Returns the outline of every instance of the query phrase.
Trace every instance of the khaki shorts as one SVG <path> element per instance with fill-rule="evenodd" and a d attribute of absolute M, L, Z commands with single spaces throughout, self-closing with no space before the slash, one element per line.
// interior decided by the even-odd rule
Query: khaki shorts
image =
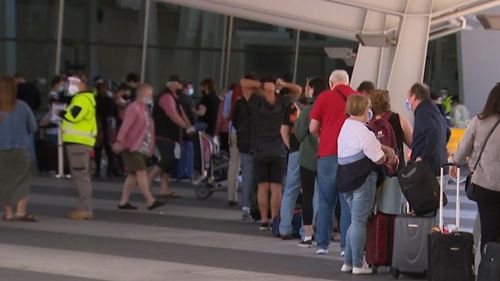
<path fill-rule="evenodd" d="M 126 171 L 129 173 L 135 173 L 142 170 L 146 170 L 147 168 L 146 164 L 147 158 L 148 157 L 139 152 L 131 152 L 127 150 L 121 153 L 121 157 L 124 163 Z"/>

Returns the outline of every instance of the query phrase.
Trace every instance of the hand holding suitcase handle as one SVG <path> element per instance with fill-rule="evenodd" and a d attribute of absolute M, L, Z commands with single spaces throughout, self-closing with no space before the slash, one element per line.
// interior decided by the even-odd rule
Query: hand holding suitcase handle
<path fill-rule="evenodd" d="M 442 232 L 444 230 L 443 213 L 443 205 L 444 179 L 444 169 L 447 167 L 455 167 L 457 171 L 456 174 L 456 220 L 455 224 L 458 231 L 460 228 L 460 179 L 460 165 L 453 163 L 446 163 L 441 166 L 440 173 L 440 189 L 439 212 L 439 227 Z"/>

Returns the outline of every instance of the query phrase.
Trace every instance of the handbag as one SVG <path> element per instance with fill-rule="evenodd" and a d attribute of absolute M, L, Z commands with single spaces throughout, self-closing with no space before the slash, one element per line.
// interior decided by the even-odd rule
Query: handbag
<path fill-rule="evenodd" d="M 472 176 L 474 172 L 477 168 L 485 148 L 492 134 L 500 123 L 500 118 L 495 124 L 493 128 L 489 133 L 481 149 L 476 162 L 473 169 L 468 176 L 465 183 L 465 187 L 466 195 L 468 199 L 473 201 L 477 201 L 476 188 L 476 187 L 472 181 Z"/>

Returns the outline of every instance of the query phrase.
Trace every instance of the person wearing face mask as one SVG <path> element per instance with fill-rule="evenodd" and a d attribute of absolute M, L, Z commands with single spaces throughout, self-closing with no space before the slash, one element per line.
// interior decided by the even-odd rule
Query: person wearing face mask
<path fill-rule="evenodd" d="M 313 243 L 312 238 L 313 234 L 312 227 L 314 219 L 314 214 L 315 208 L 313 208 L 313 196 L 317 201 L 317 193 L 315 196 L 315 190 L 317 174 L 317 162 L 318 138 L 309 132 L 310 117 L 310 113 L 313 107 L 315 101 L 318 96 L 327 89 L 327 83 L 322 77 L 316 77 L 307 82 L 305 89 L 305 96 L 309 98 L 309 105 L 302 110 L 298 107 L 298 119 L 295 125 L 295 136 L 300 143 L 299 152 L 300 178 L 300 187 L 302 190 L 302 200 L 301 204 L 304 233 L 304 237 L 297 245 L 304 248 L 309 248 L 313 247 Z M 283 199 L 281 213 L 281 221 L 283 222 L 285 216 L 293 216 L 290 210 L 286 213 L 283 206 L 284 202 Z M 299 189 L 296 193 L 298 197 Z"/>
<path fill-rule="evenodd" d="M 45 138 L 50 146 L 53 147 L 57 146 L 58 134 L 57 123 L 51 120 L 52 112 L 52 107 L 54 103 L 60 102 L 61 97 L 64 92 L 64 80 L 60 76 L 56 75 L 52 80 L 51 85 L 51 90 L 49 94 L 48 105 L 49 110 L 44 116 L 40 122 L 40 126 L 46 129 L 46 133 Z"/>
<path fill-rule="evenodd" d="M 138 185 L 146 200 L 148 210 L 153 210 L 166 204 L 156 200 L 151 193 L 146 164 L 146 159 L 153 155 L 155 147 L 155 125 L 152 118 L 153 94 L 153 89 L 151 85 L 145 84 L 137 86 L 137 99 L 126 108 L 123 123 L 119 131 L 116 142 L 113 146 L 113 151 L 120 154 L 127 170 L 128 174 L 124 184 L 122 195 L 117 209 L 135 210 L 139 208 L 129 203 L 131 191 Z"/>
<path fill-rule="evenodd" d="M 204 123 L 206 127 L 205 132 L 211 136 L 214 136 L 216 125 L 218 109 L 220 100 L 216 93 L 215 88 L 214 81 L 211 79 L 205 79 L 201 82 L 202 92 L 202 97 L 196 109 L 195 108 L 195 112 L 199 117 L 198 119 L 200 123 Z"/>
<path fill-rule="evenodd" d="M 68 214 L 69 218 L 77 220 L 88 219 L 93 219 L 92 204 L 92 188 L 89 168 L 90 154 L 96 142 L 97 131 L 96 112 L 96 103 L 93 92 L 89 90 L 86 76 L 82 74 L 76 74 L 68 77 L 66 88 L 68 95 L 72 97 L 71 101 L 66 110 L 61 112 L 60 116 L 64 119 L 62 125 L 62 137 L 67 151 L 71 174 L 77 188 L 79 200 L 78 208 Z"/>
<path fill-rule="evenodd" d="M 166 89 L 157 97 L 153 111 L 153 115 L 155 126 L 156 138 L 155 143 L 160 155 L 161 160 L 157 163 L 149 174 L 149 182 L 151 183 L 159 174 L 161 178 L 160 198 L 176 198 L 180 196 L 174 192 L 170 192 L 168 182 L 170 177 L 173 173 L 175 168 L 175 152 L 176 143 L 180 143 L 181 139 L 184 134 L 194 134 L 195 130 L 189 121 L 184 111 L 179 102 L 179 93 L 182 92 L 182 83 L 180 77 L 176 75 L 172 75 L 166 85 Z"/>
<path fill-rule="evenodd" d="M 374 204 L 378 181 L 383 178 L 380 166 L 387 162 L 392 163 L 397 163 L 397 157 L 393 149 L 381 145 L 374 133 L 368 129 L 367 124 L 373 116 L 369 99 L 362 95 L 353 95 L 348 97 L 346 107 L 346 112 L 349 116 L 342 126 L 338 139 L 338 158 L 337 187 L 338 191 L 344 194 L 351 213 L 351 223 L 347 231 L 345 249 L 344 264 L 341 269 L 342 272 L 351 272 L 355 274 L 372 274 L 372 269 L 362 261 L 366 240 L 366 226 Z"/>
<path fill-rule="evenodd" d="M 415 83 L 410 89 L 407 95 L 405 106 L 407 109 L 413 111 L 415 116 L 414 124 L 413 139 L 411 145 L 412 152 L 411 157 L 412 162 L 423 160 L 430 164 L 436 177 L 440 175 L 440 167 L 447 162 L 447 143 L 451 134 L 450 130 L 445 119 L 437 107 L 432 101 L 430 97 L 430 92 L 427 85 L 420 83 Z"/>
<path fill-rule="evenodd" d="M 178 180 L 185 179 L 191 180 L 193 178 L 194 156 L 194 144 L 196 137 L 192 135 L 187 134 L 183 134 L 182 138 L 181 149 L 181 156 L 176 166 L 176 176 Z M 192 97 L 194 93 L 193 86 L 191 82 L 186 82 L 182 91 L 180 91 L 178 97 L 178 101 L 190 124 L 196 124 L 196 114 L 194 113 L 195 103 Z"/>

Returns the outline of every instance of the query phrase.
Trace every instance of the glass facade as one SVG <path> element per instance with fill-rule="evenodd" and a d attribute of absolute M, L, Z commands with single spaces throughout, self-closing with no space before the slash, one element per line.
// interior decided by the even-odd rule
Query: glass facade
<path fill-rule="evenodd" d="M 320 76 L 327 77 L 334 68 L 342 68 L 352 72 L 352 62 L 329 58 L 324 51 L 324 47 L 346 47 L 356 50 L 358 43 L 341 39 L 238 18 L 233 18 L 223 15 L 165 3 L 161 1 L 150 0 L 148 21 L 146 22 L 146 1 L 134 0 L 64 0 L 63 26 L 60 69 L 61 73 L 76 70 L 86 71 L 91 78 L 99 75 L 110 80 L 121 82 L 129 72 L 144 73 L 144 81 L 151 83 L 158 89 L 162 88 L 170 75 L 177 74 L 194 84 L 196 94 L 199 94 L 199 82 L 205 78 L 212 78 L 221 90 L 233 83 L 237 83 L 244 73 L 253 72 L 263 76 L 278 76 L 294 80 L 303 85 L 307 77 Z M 58 16 L 60 0 L 1 0 L 0 5 L 0 73 L 13 74 L 18 72 L 24 74 L 29 81 L 36 81 L 43 92 L 48 90 L 48 82 L 56 71 L 57 37 Z M 453 92 L 458 92 L 456 37 L 453 35 L 430 42 L 426 72 L 426 81 L 435 89 L 447 88 Z M 148 32 L 146 43 L 146 62 L 142 62 L 145 23 Z"/>

